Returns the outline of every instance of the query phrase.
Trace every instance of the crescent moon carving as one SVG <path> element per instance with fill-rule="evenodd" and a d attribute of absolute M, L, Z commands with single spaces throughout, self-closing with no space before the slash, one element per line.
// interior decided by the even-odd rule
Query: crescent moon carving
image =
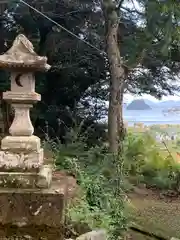
<path fill-rule="evenodd" d="M 21 73 L 17 74 L 17 76 L 15 77 L 15 81 L 16 83 L 19 87 L 23 87 L 23 86 L 20 81 L 20 79 L 23 74 Z"/>

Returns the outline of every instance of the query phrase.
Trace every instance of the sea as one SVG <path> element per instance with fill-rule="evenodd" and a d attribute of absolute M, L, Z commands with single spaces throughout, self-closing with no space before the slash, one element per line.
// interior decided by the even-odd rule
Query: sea
<path fill-rule="evenodd" d="M 159 108 L 155 109 L 145 110 L 129 110 L 125 109 L 123 110 L 123 114 L 125 122 L 127 122 L 129 126 L 133 126 L 135 122 L 136 123 L 143 123 L 147 126 L 154 125 L 159 124 L 157 125 L 164 124 L 168 124 L 175 125 L 180 124 L 180 113 L 171 113 L 165 114 L 163 113 L 163 109 Z"/>

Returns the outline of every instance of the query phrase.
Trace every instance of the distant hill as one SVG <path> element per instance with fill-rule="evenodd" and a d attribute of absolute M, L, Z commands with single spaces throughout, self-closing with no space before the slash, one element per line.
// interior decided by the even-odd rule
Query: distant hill
<path fill-rule="evenodd" d="M 180 108 L 180 100 L 174 100 L 158 101 L 154 102 L 144 98 L 141 98 L 134 100 L 130 103 L 126 105 L 127 104 L 124 104 L 124 108 L 126 108 L 127 110 L 139 110 L 156 109 L 162 109 L 164 110 L 174 108 Z M 132 102 L 133 104 L 131 107 Z M 130 106 L 130 109 L 129 108 Z"/>
<path fill-rule="evenodd" d="M 150 107 L 154 107 L 158 104 L 155 102 L 151 101 L 147 99 L 143 99 L 147 105 L 148 104 Z"/>
<path fill-rule="evenodd" d="M 145 101 L 144 99 L 136 99 L 138 100 L 133 100 L 127 107 L 126 109 L 129 110 L 148 110 L 152 109 Z"/>

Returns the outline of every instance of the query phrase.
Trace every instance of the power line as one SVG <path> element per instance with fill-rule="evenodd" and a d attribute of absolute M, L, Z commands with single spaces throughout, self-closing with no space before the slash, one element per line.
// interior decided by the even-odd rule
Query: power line
<path fill-rule="evenodd" d="M 23 0 L 20 0 L 20 2 L 24 4 L 39 14 L 59 27 L 70 34 L 72 36 L 83 42 L 87 45 L 94 49 L 103 54 L 105 54 L 105 52 L 99 49 L 85 40 L 81 38 L 77 35 L 72 32 L 66 28 L 64 27 L 60 24 L 55 21 L 40 11 L 29 4 Z"/>

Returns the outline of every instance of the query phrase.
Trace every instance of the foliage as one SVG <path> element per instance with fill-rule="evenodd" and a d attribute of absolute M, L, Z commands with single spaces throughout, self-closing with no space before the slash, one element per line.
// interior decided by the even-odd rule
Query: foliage
<path fill-rule="evenodd" d="M 106 109 L 104 101 L 108 99 L 109 89 L 108 85 L 109 81 L 109 66 L 106 58 L 101 51 L 105 51 L 104 21 L 99 1 L 82 0 L 70 1 L 45 1 L 44 6 L 40 8 L 38 0 L 31 3 L 35 8 L 44 9 L 46 15 L 69 30 L 74 34 L 83 36 L 85 40 L 91 43 L 96 48 L 91 48 L 85 43 L 70 35 L 54 24 L 28 8 L 17 0 L 12 0 L 9 5 L 8 14 L 5 13 L 0 25 L 1 33 L 1 53 L 7 50 L 18 33 L 22 33 L 26 34 L 36 47 L 36 51 L 41 55 L 46 55 L 52 67 L 51 71 L 45 74 L 37 74 L 37 90 L 42 96 L 42 102 L 38 104 L 36 110 L 34 110 L 33 119 L 35 123 L 35 130 L 45 130 L 45 120 L 54 130 L 53 137 L 58 135 L 59 138 L 65 135 L 66 129 L 63 123 L 65 122 L 68 127 L 73 125 L 66 108 L 67 106 L 72 111 L 79 109 L 81 104 L 81 119 L 85 119 L 89 115 L 95 120 L 100 118 Z M 178 85 L 173 83 L 177 76 L 179 69 L 179 36 L 178 32 L 179 6 L 173 1 L 144 1 L 140 0 L 136 1 L 132 0 L 131 2 L 136 4 L 126 4 L 127 1 L 119 1 L 124 3 L 118 11 L 121 18 L 121 22 L 118 33 L 118 39 L 122 57 L 125 64 L 130 70 L 126 83 L 126 90 L 135 94 L 147 93 L 159 97 L 163 95 L 171 94 L 178 89 Z M 7 90 L 9 85 L 8 78 L 4 73 L 0 73 L 0 86 L 2 91 Z M 59 127 L 59 118 L 61 131 L 56 131 Z"/>
<path fill-rule="evenodd" d="M 62 169 L 75 176 L 79 185 L 81 190 L 77 200 L 69 206 L 67 213 L 67 219 L 72 221 L 71 222 L 87 224 L 88 228 L 103 228 L 107 230 L 109 239 L 116 239 L 120 238 L 127 227 L 126 208 L 126 200 L 125 195 L 123 192 L 123 178 L 122 163 L 119 157 L 110 155 L 105 147 L 99 146 L 88 148 L 84 141 L 84 139 L 80 137 L 76 138 L 77 134 L 71 129 L 69 131 L 67 145 L 63 145 L 50 142 L 49 143 L 53 150 L 56 161 L 56 165 L 58 169 Z"/>
<path fill-rule="evenodd" d="M 165 94 L 172 94 L 175 90 L 179 90 L 175 83 L 178 75 L 179 61 L 179 26 L 178 28 L 179 23 L 180 13 L 178 4 L 173 1 L 159 1 L 155 0 L 149 1 L 144 1 L 140 0 L 136 1 L 132 1 L 133 7 L 130 3 L 129 6 L 123 5 L 121 11 L 126 20 L 126 25 L 122 28 L 125 34 L 121 36 L 121 46 L 125 45 L 125 57 L 128 66 L 130 66 L 132 71 L 128 78 L 128 83 L 127 88 L 132 92 L 137 94 L 146 93 L 153 95 L 159 98 Z M 131 20 L 133 24 L 129 24 Z M 133 64 L 136 63 L 136 66 Z"/>
<path fill-rule="evenodd" d="M 136 184 L 142 182 L 140 183 L 145 183 L 147 187 L 154 187 L 159 189 L 163 189 L 179 191 L 180 183 L 180 164 L 178 163 L 169 155 L 166 158 L 161 151 L 157 146 L 157 144 L 153 137 L 147 132 L 138 134 L 133 133 L 129 133 L 126 140 L 125 149 L 125 166 L 130 175 L 131 176 L 135 177 Z"/>
<path fill-rule="evenodd" d="M 66 108 L 69 108 L 71 111 L 79 109 L 83 112 L 80 117 L 84 119 L 90 115 L 92 120 L 98 119 L 105 109 L 105 104 L 101 101 L 107 98 L 108 92 L 103 88 L 106 76 L 105 69 L 105 60 L 97 50 L 95 50 L 76 38 L 71 36 L 53 23 L 44 18 L 18 1 L 10 1 L 8 12 L 4 14 L 0 27 L 3 34 L 1 35 L 3 48 L 1 52 L 7 51 L 15 37 L 19 33 L 23 33 L 31 40 L 35 47 L 35 50 L 41 55 L 47 55 L 49 64 L 53 67 L 47 74 L 36 74 L 37 84 L 36 83 L 37 90 L 42 96 L 42 100 L 33 111 L 33 119 L 35 123 L 35 129 L 37 133 L 45 131 L 46 120 L 55 132 L 51 132 L 53 138 L 59 134 L 59 138 L 65 135 L 66 128 L 63 123 L 65 122 L 68 127 L 73 124 Z M 97 14 L 93 11 L 94 7 L 94 3 L 80 0 L 72 2 L 68 1 L 59 2 L 55 1 L 45 2 L 43 7 L 46 11 L 47 15 L 59 24 L 70 30 L 73 34 L 80 35 L 84 35 L 85 40 L 97 43 L 96 47 L 101 49 L 100 42 L 97 32 L 99 22 L 92 25 L 87 23 L 95 20 Z M 8 86 L 5 82 L 9 81 L 2 76 L 0 86 L 3 91 L 7 90 Z M 30 3 L 35 7 L 42 9 L 37 1 Z M 58 119 L 60 119 L 61 125 L 61 131 L 58 132 L 59 124 Z M 93 97 L 96 100 L 92 101 Z"/>

